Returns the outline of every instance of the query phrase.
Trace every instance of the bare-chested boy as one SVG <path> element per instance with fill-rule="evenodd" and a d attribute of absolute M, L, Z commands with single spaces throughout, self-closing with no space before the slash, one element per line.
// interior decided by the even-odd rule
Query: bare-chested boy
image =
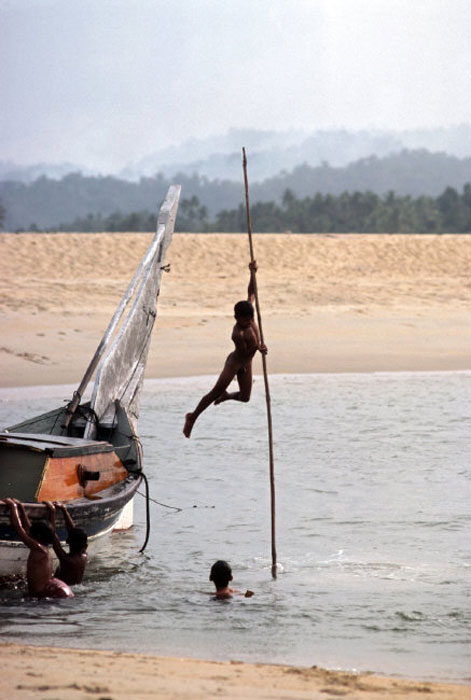
<path fill-rule="evenodd" d="M 23 542 L 30 550 L 27 562 L 27 579 L 29 594 L 39 598 L 69 598 L 75 595 L 66 583 L 53 576 L 53 566 L 51 553 L 49 548 L 53 541 L 53 532 L 49 523 L 42 521 L 30 522 L 22 503 L 14 499 L 6 498 L 3 502 L 10 507 L 11 524 Z"/>
<path fill-rule="evenodd" d="M 236 589 L 231 588 L 229 584 L 233 579 L 231 566 L 226 561 L 222 560 L 218 560 L 213 564 L 211 568 L 209 580 L 213 582 L 216 588 L 215 598 L 220 599 L 227 599 L 231 598 L 235 595 L 238 596 L 251 597 L 255 594 L 252 591 L 248 590 L 244 593 Z"/>
<path fill-rule="evenodd" d="M 88 558 L 87 552 L 88 540 L 86 533 L 82 528 L 75 527 L 74 523 L 65 505 L 57 502 L 53 504 L 47 500 L 44 504 L 48 507 L 49 521 L 54 534 L 54 538 L 52 543 L 54 551 L 59 561 L 59 565 L 55 573 L 56 577 L 62 580 L 69 585 L 73 585 L 81 583 Z M 56 509 L 60 509 L 63 514 L 68 534 L 67 541 L 69 548 L 69 552 L 63 549 L 56 531 Z"/>
<path fill-rule="evenodd" d="M 232 337 L 235 348 L 228 356 L 223 369 L 216 383 L 209 393 L 202 397 L 194 411 L 186 414 L 183 432 L 185 436 L 189 438 L 195 422 L 199 415 L 212 403 L 216 405 L 228 400 L 248 402 L 250 398 L 252 386 L 252 360 L 257 350 L 265 354 L 267 351 L 266 346 L 261 344 L 258 328 L 254 320 L 254 312 L 253 305 L 255 289 L 255 283 L 254 276 L 257 269 L 256 261 L 249 264 L 250 274 L 250 280 L 248 288 L 248 299 L 237 303 L 234 308 L 234 315 L 236 322 L 233 328 Z M 228 393 L 227 388 L 235 376 L 238 379 L 239 391 Z"/>

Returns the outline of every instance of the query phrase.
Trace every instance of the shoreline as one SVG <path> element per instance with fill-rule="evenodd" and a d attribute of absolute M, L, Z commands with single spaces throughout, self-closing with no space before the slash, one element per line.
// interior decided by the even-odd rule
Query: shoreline
<path fill-rule="evenodd" d="M 403 370 L 366 370 L 333 372 L 329 371 L 321 372 L 269 372 L 269 378 L 288 378 L 308 376 L 368 375 L 412 375 L 416 374 L 431 375 L 456 374 L 471 375 L 471 369 L 466 368 L 462 369 L 433 369 Z M 77 387 L 78 383 L 54 384 L 37 384 L 12 386 L 0 384 L 0 400 L 26 399 L 48 397 L 55 398 L 59 392 L 72 394 Z M 149 390 L 152 385 L 156 385 L 169 383 L 174 384 L 180 384 L 203 381 L 205 386 L 216 378 L 216 374 L 200 374 L 195 375 L 148 377 L 144 379 L 144 390 Z M 254 380 L 263 382 L 263 374 L 253 373 Z M 92 382 L 83 395 L 83 399 L 88 401 Z"/>
<path fill-rule="evenodd" d="M 407 307 L 403 313 L 370 308 L 362 316 L 336 310 L 312 311 L 305 316 L 293 310 L 293 315 L 267 316 L 264 320 L 265 341 L 269 349 L 267 360 L 269 374 L 304 374 L 471 370 L 471 298 L 469 309 L 435 308 L 427 319 Z M 33 315 L 5 312 L 3 316 L 3 330 L 0 345 L 0 387 L 74 384 L 78 385 L 111 317 L 101 312 L 96 318 L 82 313 L 72 316 L 51 312 Z M 229 316 L 179 317 L 165 315 L 165 308 L 158 317 L 147 362 L 146 379 L 204 376 L 218 376 L 225 358 L 231 350 L 230 339 L 232 320 Z M 254 359 L 254 374 L 261 374 L 261 358 L 257 355 Z"/>
<path fill-rule="evenodd" d="M 471 685 L 445 682 L 433 682 L 365 673 L 355 673 L 297 666 L 246 663 L 237 661 L 213 661 L 191 658 L 169 657 L 88 649 L 77 649 L 1 642 L 0 647 L 5 670 L 0 679 L 0 690 L 6 696 L 25 700 L 40 692 L 66 693 L 71 700 L 82 698 L 84 692 L 111 699 L 148 697 L 205 700 L 212 695 L 223 698 L 278 699 L 294 698 L 312 700 L 335 696 L 354 697 L 358 700 L 379 700 L 393 696 L 406 700 L 418 700 L 428 694 L 436 700 L 471 700 Z"/>

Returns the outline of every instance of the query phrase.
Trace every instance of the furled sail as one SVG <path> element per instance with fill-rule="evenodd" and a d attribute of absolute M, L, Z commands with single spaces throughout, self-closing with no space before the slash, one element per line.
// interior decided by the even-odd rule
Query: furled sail
<path fill-rule="evenodd" d="M 159 213 L 156 233 L 117 309 L 95 355 L 106 350 L 98 366 L 90 404 L 100 425 L 112 425 L 115 417 L 115 403 L 117 399 L 123 405 L 135 427 L 139 414 L 139 400 L 150 342 L 155 319 L 162 272 L 164 265 L 166 251 L 172 239 L 181 187 L 176 185 L 170 187 Z M 93 438 L 96 431 L 95 420 L 88 420 L 83 437 Z M 121 325 L 110 343 L 120 321 Z"/>

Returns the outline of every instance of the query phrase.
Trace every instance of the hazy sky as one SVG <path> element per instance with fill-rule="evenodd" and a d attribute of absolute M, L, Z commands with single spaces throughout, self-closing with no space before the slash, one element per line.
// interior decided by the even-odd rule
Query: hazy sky
<path fill-rule="evenodd" d="M 0 159 L 23 163 L 68 161 L 106 171 L 120 167 L 168 145 L 225 131 L 231 127 L 286 130 L 292 127 L 309 131 L 326 127 L 397 129 L 471 123 L 471 0 L 0 0 Z"/>

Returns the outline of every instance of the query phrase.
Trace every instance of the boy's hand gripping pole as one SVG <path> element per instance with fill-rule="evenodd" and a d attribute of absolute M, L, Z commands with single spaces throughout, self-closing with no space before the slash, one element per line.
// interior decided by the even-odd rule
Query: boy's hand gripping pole
<path fill-rule="evenodd" d="M 274 461 L 273 450 L 273 437 L 270 394 L 268 382 L 268 378 L 266 358 L 266 354 L 262 352 L 262 361 L 264 378 L 267 413 L 268 428 L 269 450 L 270 496 L 271 494 L 271 527 L 272 577 L 276 580 L 277 572 L 276 538 L 275 497 Z M 249 196 L 247 172 L 247 161 L 245 148 L 243 148 L 243 166 L 245 190 L 247 225 L 251 262 L 254 262 L 254 253 L 252 237 L 252 230 L 249 201 Z M 253 286 L 257 316 L 261 344 L 264 345 L 264 341 L 260 308 L 255 270 L 252 271 Z"/>

